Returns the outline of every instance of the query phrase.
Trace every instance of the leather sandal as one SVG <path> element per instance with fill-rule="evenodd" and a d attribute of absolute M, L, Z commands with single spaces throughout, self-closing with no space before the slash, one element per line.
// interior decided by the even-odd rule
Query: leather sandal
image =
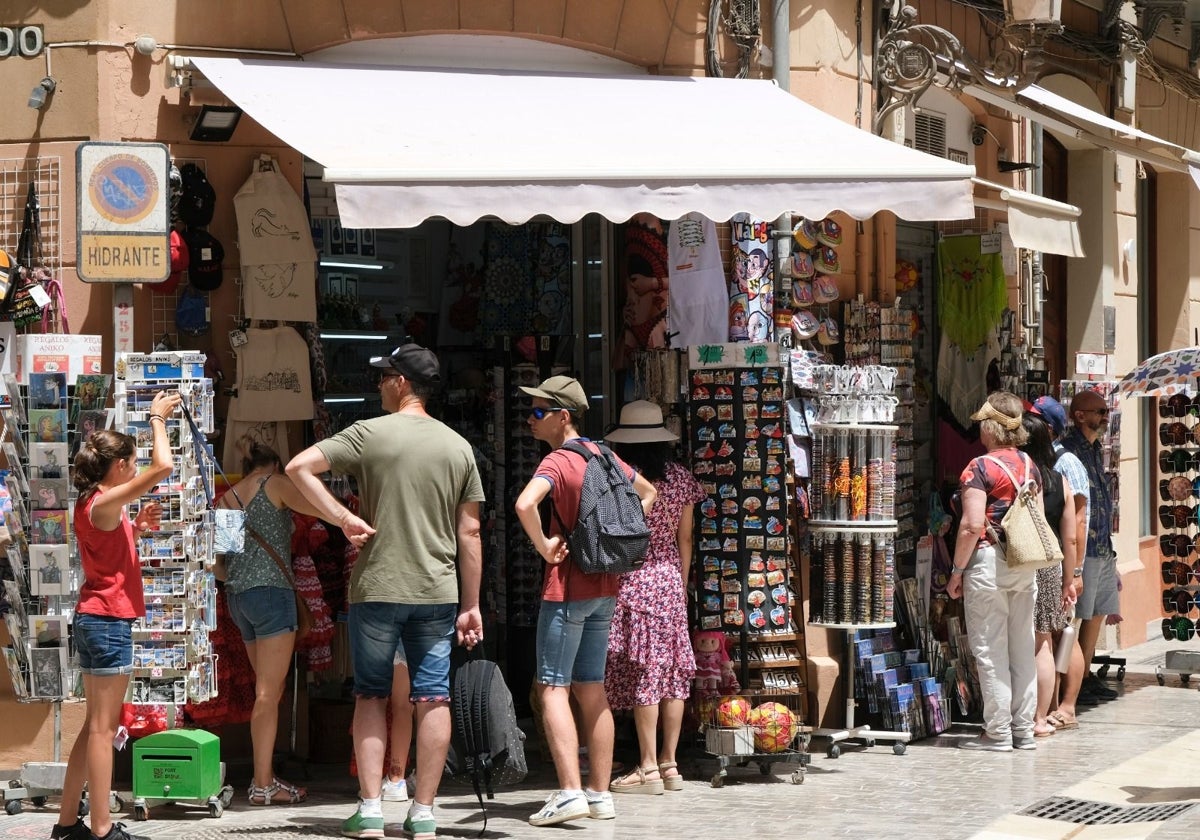
<path fill-rule="evenodd" d="M 305 801 L 308 793 L 296 787 L 275 777 L 269 785 L 264 787 L 258 787 L 252 783 L 249 787 L 247 792 L 249 804 L 257 806 L 282 805 L 295 804 Z M 285 794 L 283 798 L 276 798 L 279 793 Z"/>
<path fill-rule="evenodd" d="M 628 774 L 611 782 L 609 788 L 612 793 L 620 793 L 660 795 L 664 793 L 664 781 L 660 778 L 652 779 L 647 778 L 647 774 L 659 772 L 656 767 L 644 768 L 639 767 Z"/>
<path fill-rule="evenodd" d="M 658 766 L 660 776 L 665 790 L 674 791 L 679 791 L 683 789 L 683 779 L 678 770 L 677 762 L 661 762 Z M 668 775 L 668 770 L 675 770 L 675 773 Z"/>

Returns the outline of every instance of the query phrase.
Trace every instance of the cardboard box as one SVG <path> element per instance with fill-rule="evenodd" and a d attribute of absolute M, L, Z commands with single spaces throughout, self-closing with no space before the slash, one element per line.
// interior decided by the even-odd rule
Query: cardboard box
<path fill-rule="evenodd" d="M 16 336 L 15 345 L 16 358 L 15 371 L 19 382 L 28 386 L 30 373 L 66 373 L 68 385 L 74 384 L 74 379 L 81 374 L 102 374 L 102 337 L 97 335 L 39 334 L 23 334 Z"/>
<path fill-rule="evenodd" d="M 749 755 L 755 753 L 753 733 L 753 729 L 747 726 L 732 728 L 707 727 L 705 731 L 707 753 L 717 755 Z"/>

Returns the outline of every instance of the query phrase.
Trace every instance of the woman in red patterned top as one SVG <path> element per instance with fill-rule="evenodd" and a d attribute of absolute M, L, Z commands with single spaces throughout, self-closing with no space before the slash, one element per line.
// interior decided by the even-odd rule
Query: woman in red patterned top
<path fill-rule="evenodd" d="M 165 423 L 182 401 L 178 393 L 159 392 L 154 398 L 147 416 L 153 439 L 151 465 L 139 473 L 135 439 L 130 435 L 108 430 L 96 432 L 82 444 L 74 462 L 74 483 L 79 493 L 74 512 L 74 523 L 84 578 L 73 622 L 75 643 L 87 699 L 87 716 L 69 758 L 63 789 L 63 808 L 51 838 L 114 840 L 131 840 L 123 825 L 112 823 L 107 805 L 111 789 L 112 745 L 132 668 L 132 624 L 146 612 L 135 535 L 158 526 L 163 511 L 158 503 L 143 504 L 135 520 L 130 521 L 125 505 L 142 497 L 172 473 L 173 461 Z M 91 831 L 75 816 L 73 803 L 79 802 L 86 779 L 91 806 Z"/>
<path fill-rule="evenodd" d="M 958 744 L 961 748 L 1005 752 L 1017 749 L 1035 749 L 1036 674 L 1034 646 L 1035 571 L 1023 567 L 1009 568 L 993 545 L 994 536 L 1001 532 L 1001 523 L 1018 492 L 1012 478 L 1022 485 L 1031 478 L 1041 490 L 1042 474 L 1030 457 L 1016 448 L 1025 444 L 1028 437 L 1022 425 L 1023 403 L 1013 393 L 994 391 L 972 418 L 980 422 L 980 439 L 989 452 L 970 461 L 960 479 L 962 514 L 947 592 L 952 599 L 963 595 L 969 643 L 976 662 L 983 705 L 984 732 L 978 737 Z"/>

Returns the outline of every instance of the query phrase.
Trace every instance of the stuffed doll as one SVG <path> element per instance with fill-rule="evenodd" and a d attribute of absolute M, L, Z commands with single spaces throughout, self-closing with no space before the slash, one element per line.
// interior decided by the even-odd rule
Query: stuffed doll
<path fill-rule="evenodd" d="M 698 694 L 702 697 L 709 697 L 741 690 L 734 671 L 734 666 L 727 653 L 724 634 L 719 631 L 699 631 L 693 634 L 693 647 L 696 664 L 695 683 Z"/>

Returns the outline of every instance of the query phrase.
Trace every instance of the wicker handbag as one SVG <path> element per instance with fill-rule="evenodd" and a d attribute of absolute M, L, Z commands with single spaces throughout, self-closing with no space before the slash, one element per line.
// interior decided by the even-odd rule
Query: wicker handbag
<path fill-rule="evenodd" d="M 1022 459 L 1025 469 L 1025 481 L 1019 483 L 1005 464 L 994 456 L 983 456 L 998 465 L 1009 479 L 1016 491 L 1013 502 L 1000 523 L 1005 536 L 1001 539 L 989 522 L 987 528 L 993 543 L 1009 567 L 1034 570 L 1049 567 L 1061 562 L 1064 558 L 1057 536 L 1046 520 L 1040 489 L 1030 477 L 1030 458 L 1022 453 Z"/>

